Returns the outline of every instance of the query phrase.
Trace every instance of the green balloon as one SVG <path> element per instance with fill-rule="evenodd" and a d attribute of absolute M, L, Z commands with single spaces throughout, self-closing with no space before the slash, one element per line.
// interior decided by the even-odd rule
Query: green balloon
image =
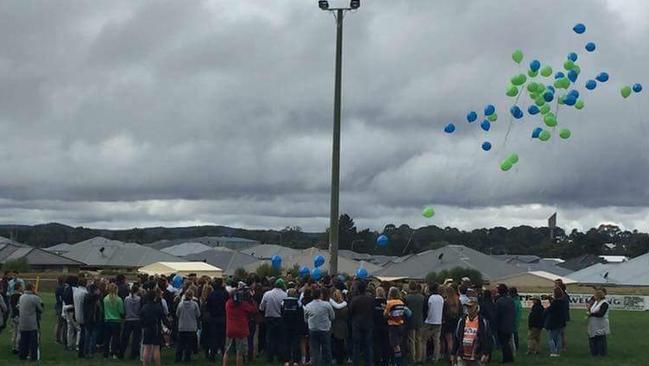
<path fill-rule="evenodd" d="M 581 70 L 579 65 L 575 64 L 573 68 L 574 71 L 578 74 L 580 74 Z"/>
<path fill-rule="evenodd" d="M 512 163 L 507 160 L 506 160 L 501 163 L 500 168 L 503 171 L 507 171 L 511 169 L 512 167 Z"/>
<path fill-rule="evenodd" d="M 487 119 L 491 122 L 495 122 L 497 119 L 498 118 L 497 113 L 494 113 L 487 117 Z"/>
<path fill-rule="evenodd" d="M 506 93 L 506 95 L 510 97 L 514 97 L 518 95 L 518 89 L 516 86 L 512 85 L 510 85 L 507 90 Z"/>
<path fill-rule="evenodd" d="M 435 215 L 435 211 L 434 210 L 432 207 L 427 207 L 422 211 L 422 215 L 427 218 L 430 218 L 434 216 Z"/>
<path fill-rule="evenodd" d="M 540 109 L 541 114 L 544 115 L 548 114 L 550 111 L 550 106 L 548 104 L 544 104 Z"/>
<path fill-rule="evenodd" d="M 519 160 L 519 156 L 515 153 L 513 153 L 509 155 L 506 160 L 512 164 L 512 165 L 516 164 Z"/>
<path fill-rule="evenodd" d="M 562 84 L 561 83 L 561 79 L 556 79 L 553 84 L 553 85 L 555 88 L 556 89 L 560 89 Z"/>
<path fill-rule="evenodd" d="M 569 79 L 566 77 L 565 77 L 561 79 L 562 81 L 562 86 L 564 89 L 568 89 L 570 87 L 571 83 L 570 79 Z"/>
<path fill-rule="evenodd" d="M 569 129 L 565 128 L 561 128 L 559 131 L 559 135 L 562 139 L 566 139 L 570 138 L 571 134 L 571 132 Z"/>
<path fill-rule="evenodd" d="M 538 87 L 538 83 L 534 82 L 532 82 L 528 84 L 527 87 L 528 92 L 532 93 L 536 93 Z"/>
<path fill-rule="evenodd" d="M 557 97 L 557 101 L 559 105 L 564 105 L 564 101 L 565 95 L 561 95 L 561 97 L 560 95 L 558 99 Z"/>
<path fill-rule="evenodd" d="M 512 55 L 512 59 L 518 64 L 520 64 L 523 59 L 523 52 L 519 49 L 518 49 L 514 51 Z"/>
<path fill-rule="evenodd" d="M 539 138 L 541 141 L 545 141 L 549 140 L 551 136 L 550 132 L 546 130 L 542 130 L 540 134 L 539 133 Z"/>
<path fill-rule="evenodd" d="M 515 76 L 511 78 L 511 83 L 516 86 L 518 86 L 522 85 L 526 82 L 527 78 L 523 73 L 516 75 Z"/>
<path fill-rule="evenodd" d="M 544 123 L 549 127 L 553 127 L 557 125 L 557 123 L 556 116 L 552 113 L 548 113 L 548 114 L 544 116 Z"/>
<path fill-rule="evenodd" d="M 541 107 L 545 105 L 546 103 L 543 97 L 541 96 L 535 99 L 535 105 L 539 107 Z"/>
<path fill-rule="evenodd" d="M 536 71 L 528 70 L 528 76 L 531 78 L 533 78 L 537 76 L 538 75 L 538 71 Z"/>
<path fill-rule="evenodd" d="M 627 98 L 631 93 L 632 90 L 630 86 L 626 85 L 628 86 L 623 86 L 620 90 L 621 94 L 623 98 Z"/>
<path fill-rule="evenodd" d="M 540 96 L 540 94 L 535 92 L 534 93 L 530 92 L 529 92 L 528 93 L 530 97 L 530 99 L 535 100 Z"/>
<path fill-rule="evenodd" d="M 546 86 L 542 83 L 537 83 L 537 93 L 541 95 L 545 92 L 546 88 Z"/>
<path fill-rule="evenodd" d="M 575 108 L 578 110 L 580 110 L 584 108 L 584 104 L 583 100 L 579 99 L 575 104 Z"/>
<path fill-rule="evenodd" d="M 547 65 L 544 65 L 540 70 L 540 72 L 541 76 L 546 77 L 547 77 L 551 76 L 553 71 L 551 66 Z"/>
<path fill-rule="evenodd" d="M 563 65 L 565 70 L 572 70 L 575 66 L 574 62 L 571 60 L 569 59 L 565 61 Z"/>

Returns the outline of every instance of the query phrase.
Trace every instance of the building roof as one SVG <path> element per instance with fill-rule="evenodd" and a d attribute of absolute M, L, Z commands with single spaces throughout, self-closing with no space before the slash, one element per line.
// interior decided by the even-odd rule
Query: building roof
<path fill-rule="evenodd" d="M 195 242 L 186 242 L 161 249 L 161 251 L 175 256 L 182 257 L 192 254 L 206 251 L 212 249 L 212 247 L 201 243 Z"/>
<path fill-rule="evenodd" d="M 206 236 L 204 237 L 199 237 L 187 239 L 161 240 L 146 245 L 158 250 L 169 247 L 188 242 L 199 243 L 212 247 L 219 247 L 223 246 L 233 248 L 245 248 L 260 244 L 259 241 L 244 238 L 234 237 L 212 236 Z"/>
<path fill-rule="evenodd" d="M 0 265 L 8 261 L 24 258 L 26 259 L 28 264 L 34 266 L 80 266 L 83 264 L 78 261 L 61 256 L 41 249 L 10 241 L 5 241 L 0 244 Z"/>
<path fill-rule="evenodd" d="M 607 263 L 620 263 L 628 261 L 629 259 L 628 257 L 621 255 L 600 255 L 599 258 L 601 258 Z"/>
<path fill-rule="evenodd" d="M 279 255 L 283 257 L 288 257 L 296 254 L 302 252 L 299 250 L 286 247 L 274 244 L 262 244 L 241 250 L 242 253 L 250 255 L 255 257 L 259 259 L 269 259 L 275 255 Z"/>
<path fill-rule="evenodd" d="M 198 253 L 190 254 L 184 257 L 187 260 L 204 262 L 220 268 L 224 270 L 225 274 L 232 275 L 239 268 L 253 267 L 255 268 L 264 262 L 264 261 L 247 254 L 242 253 L 228 248 L 216 247 L 218 248 L 209 248 L 209 250 Z"/>
<path fill-rule="evenodd" d="M 507 276 L 497 279 L 497 282 L 502 282 L 507 284 L 507 280 L 513 279 L 517 277 L 532 276 L 538 277 L 551 282 L 555 281 L 557 279 L 561 279 L 563 283 L 567 285 L 570 284 L 577 283 L 577 281 L 567 277 L 563 276 L 559 276 L 555 274 L 543 271 L 532 271 L 528 272 L 523 272 Z"/>
<path fill-rule="evenodd" d="M 494 255 L 493 257 L 504 261 L 507 263 L 515 266 L 526 272 L 540 271 L 552 273 L 556 276 L 566 276 L 574 271 L 558 266 L 558 262 L 554 259 L 550 258 L 543 258 L 532 255 Z"/>
<path fill-rule="evenodd" d="M 366 253 L 359 253 L 349 250 L 338 250 L 339 257 L 340 256 L 357 261 L 364 261 L 380 266 L 382 266 L 390 262 L 395 260 L 400 257 L 394 256 L 381 255 L 377 255 Z"/>
<path fill-rule="evenodd" d="M 152 248 L 134 243 L 126 243 L 101 237 L 96 237 L 73 245 L 69 252 L 65 253 L 65 257 L 79 261 L 90 267 L 130 268 L 141 267 L 160 261 L 169 262 L 176 262 L 182 260 L 177 257 Z"/>
<path fill-rule="evenodd" d="M 638 286 L 649 286 L 649 252 L 643 255 L 622 263 L 609 263 L 603 264 L 599 263 L 570 274 L 569 277 L 580 283 L 591 284 L 608 284 Z"/>
<path fill-rule="evenodd" d="M 526 272 L 519 268 L 485 254 L 462 245 L 448 245 L 438 249 L 425 251 L 411 256 L 398 263 L 393 263 L 378 271 L 373 275 L 384 277 L 403 277 L 417 279 L 424 279 L 427 274 L 431 272 L 438 272 L 456 267 L 470 268 L 480 271 L 485 279 L 493 279 L 507 276 L 515 273 Z"/>
<path fill-rule="evenodd" d="M 575 258 L 571 258 L 559 264 L 559 266 L 573 271 L 578 271 L 585 268 L 593 265 L 597 263 L 602 263 L 605 261 L 594 254 L 584 254 Z"/>
<path fill-rule="evenodd" d="M 50 252 L 63 253 L 68 252 L 72 247 L 72 245 L 68 243 L 61 243 L 50 247 L 44 248 L 43 249 Z"/>
<path fill-rule="evenodd" d="M 222 269 L 203 262 L 156 262 L 140 268 L 139 267 L 138 272 L 153 275 L 157 274 L 164 275 L 179 274 L 183 276 L 187 276 L 195 273 L 198 277 L 206 275 L 207 276 L 220 278 L 224 275 Z"/>

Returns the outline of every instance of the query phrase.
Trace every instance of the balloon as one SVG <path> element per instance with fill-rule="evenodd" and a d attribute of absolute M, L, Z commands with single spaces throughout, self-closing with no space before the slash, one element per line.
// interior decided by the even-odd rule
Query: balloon
<path fill-rule="evenodd" d="M 565 77 L 565 74 L 562 72 L 560 71 L 556 73 L 555 74 L 554 78 L 556 79 L 560 79 Z"/>
<path fill-rule="evenodd" d="M 573 70 L 578 74 L 580 74 L 581 70 L 579 65 L 575 64 L 572 70 Z"/>
<path fill-rule="evenodd" d="M 454 124 L 453 123 L 449 123 L 445 126 L 444 131 L 445 132 L 449 134 L 452 134 L 455 130 L 456 128 Z"/>
<path fill-rule="evenodd" d="M 532 105 L 528 107 L 528 113 L 531 115 L 535 115 L 539 113 L 540 112 L 539 108 L 535 105 Z"/>
<path fill-rule="evenodd" d="M 507 89 L 506 94 L 506 95 L 510 97 L 515 97 L 517 94 L 518 96 L 518 89 L 516 86 L 512 85 Z"/>
<path fill-rule="evenodd" d="M 539 70 L 541 66 L 541 65 L 540 61 L 536 60 L 537 59 L 531 61 L 529 66 L 531 71 L 533 71 L 535 72 Z"/>
<path fill-rule="evenodd" d="M 472 111 L 471 111 L 467 114 L 467 118 L 466 116 L 468 122 L 471 123 L 475 121 L 476 121 L 478 116 L 476 112 Z"/>
<path fill-rule="evenodd" d="M 574 99 L 578 99 L 580 94 L 579 93 L 577 90 L 573 89 L 571 89 L 568 93 L 569 96 L 573 96 L 576 98 Z"/>
<path fill-rule="evenodd" d="M 557 123 L 556 116 L 552 113 L 548 113 L 548 114 L 544 116 L 544 123 L 549 127 L 553 127 L 557 125 Z"/>
<path fill-rule="evenodd" d="M 557 79 L 556 79 L 554 83 L 554 87 L 560 89 L 567 89 L 570 85 L 570 81 L 568 78 L 564 77 L 563 78 Z"/>
<path fill-rule="evenodd" d="M 563 139 L 567 139 L 571 136 L 571 132 L 569 129 L 565 128 L 561 128 L 559 131 L 559 136 Z"/>
<path fill-rule="evenodd" d="M 540 96 L 535 99 L 535 105 L 539 107 L 541 107 L 546 104 L 544 97 L 542 96 Z"/>
<path fill-rule="evenodd" d="M 483 142 L 482 146 L 481 146 L 484 151 L 488 151 L 490 150 L 492 146 L 490 142 L 486 141 L 484 142 Z"/>
<path fill-rule="evenodd" d="M 172 279 L 172 286 L 177 289 L 178 289 L 182 288 L 184 280 L 182 275 L 176 274 Z"/>
<path fill-rule="evenodd" d="M 528 76 L 531 78 L 533 78 L 537 76 L 538 75 L 538 71 L 536 71 L 528 70 Z"/>
<path fill-rule="evenodd" d="M 526 82 L 527 78 L 523 73 L 516 75 L 510 79 L 512 84 L 516 86 L 518 86 L 522 85 Z"/>
<path fill-rule="evenodd" d="M 585 85 L 586 89 L 591 90 L 595 89 L 597 85 L 597 82 L 594 80 L 591 79 L 587 81 Z"/>
<path fill-rule="evenodd" d="M 567 57 L 567 59 L 572 61 L 575 62 L 577 61 L 578 57 L 578 55 L 574 52 L 570 52 Z"/>
<path fill-rule="evenodd" d="M 514 118 L 518 119 L 522 118 L 524 114 L 523 113 L 521 109 L 517 106 L 515 105 L 510 108 L 510 112 Z"/>
<path fill-rule="evenodd" d="M 509 161 L 512 165 L 516 164 L 519 160 L 519 158 L 517 154 L 516 153 L 512 153 L 507 157 L 507 161 Z"/>
<path fill-rule="evenodd" d="M 322 275 L 320 268 L 314 268 L 311 272 L 311 278 L 316 281 L 320 279 Z"/>
<path fill-rule="evenodd" d="M 507 160 L 506 160 L 501 163 L 500 167 L 502 171 L 507 171 L 511 169 L 512 168 L 512 164 Z"/>
<path fill-rule="evenodd" d="M 547 130 L 543 130 L 539 135 L 539 139 L 542 141 L 546 141 L 550 139 L 551 135 Z"/>
<path fill-rule="evenodd" d="M 540 109 L 541 114 L 544 115 L 548 114 L 550 111 L 550 106 L 546 104 L 547 105 L 542 106 Z"/>
<path fill-rule="evenodd" d="M 281 268 L 282 258 L 278 255 L 273 255 L 271 259 L 272 268 L 277 269 Z"/>
<path fill-rule="evenodd" d="M 585 49 L 589 52 L 593 52 L 596 48 L 596 44 L 593 42 L 589 42 L 585 45 Z"/>
<path fill-rule="evenodd" d="M 642 90 L 642 85 L 638 83 L 635 83 L 632 88 L 635 93 L 640 93 Z"/>
<path fill-rule="evenodd" d="M 518 64 L 520 64 L 523 58 L 523 52 L 519 49 L 518 49 L 514 51 L 512 55 L 512 59 Z"/>
<path fill-rule="evenodd" d="M 541 76 L 546 77 L 550 77 L 548 76 L 552 75 L 552 71 L 553 71 L 551 66 L 547 65 L 546 65 L 542 67 L 540 71 Z"/>
<path fill-rule="evenodd" d="M 608 81 L 609 77 L 608 73 L 604 72 L 602 72 L 596 76 L 596 80 L 600 82 L 604 82 Z"/>
<path fill-rule="evenodd" d="M 584 101 L 581 99 L 579 100 L 575 103 L 575 108 L 578 110 L 580 110 L 584 108 Z"/>
<path fill-rule="evenodd" d="M 427 218 L 430 218 L 434 216 L 435 214 L 435 212 L 433 208 L 431 207 L 425 207 L 423 211 L 422 210 L 422 215 Z"/>
<path fill-rule="evenodd" d="M 388 236 L 384 235 L 380 235 L 377 239 L 377 245 L 381 247 L 384 247 L 388 245 L 389 241 L 389 240 Z"/>
<path fill-rule="evenodd" d="M 528 92 L 533 93 L 535 93 L 537 89 L 537 84 L 536 82 L 532 82 L 528 84 L 527 87 Z"/>
<path fill-rule="evenodd" d="M 573 95 L 567 95 L 563 100 L 564 104 L 569 106 L 573 106 L 576 104 L 577 100 Z"/>
<path fill-rule="evenodd" d="M 488 116 L 493 114 L 494 112 L 495 114 L 495 107 L 493 105 L 489 104 L 490 105 L 485 106 L 484 111 L 485 116 Z"/>
<path fill-rule="evenodd" d="M 356 273 L 356 277 L 359 279 L 365 279 L 368 275 L 368 273 L 366 269 L 362 267 L 361 267 L 357 269 Z"/>
<path fill-rule="evenodd" d="M 554 98 L 554 94 L 555 93 L 548 91 L 543 94 L 543 96 L 544 100 L 549 103 L 550 102 L 552 102 Z"/>
<path fill-rule="evenodd" d="M 628 86 L 623 86 L 620 90 L 620 92 L 623 98 L 627 98 L 631 93 L 632 90 L 630 86 L 626 85 Z"/>
<path fill-rule="evenodd" d="M 538 138 L 543 130 L 542 128 L 538 127 L 537 127 L 533 130 L 532 134 L 532 138 Z"/>
<path fill-rule="evenodd" d="M 300 277 L 304 278 L 305 277 L 310 273 L 310 271 L 307 267 L 301 266 L 299 270 Z"/>
<path fill-rule="evenodd" d="M 319 267 L 323 265 L 325 261 L 325 259 L 322 255 L 318 255 L 314 257 L 314 267 Z"/>
<path fill-rule="evenodd" d="M 563 105 L 566 97 L 568 96 L 564 95 L 566 94 L 562 95 L 557 99 L 557 101 L 559 105 Z"/>
<path fill-rule="evenodd" d="M 482 121 L 480 125 L 483 130 L 485 131 L 489 131 L 490 127 L 491 127 L 491 123 L 486 119 Z"/>
<path fill-rule="evenodd" d="M 572 82 L 575 83 L 578 77 L 578 74 L 576 70 L 574 69 L 572 70 L 570 70 L 567 74 L 568 79 Z"/>
<path fill-rule="evenodd" d="M 572 70 L 574 67 L 575 66 L 574 61 L 570 60 L 566 60 L 563 65 L 565 70 Z"/>
<path fill-rule="evenodd" d="M 550 85 L 549 86 L 548 84 L 547 89 L 550 91 L 554 94 L 556 91 L 554 87 Z"/>
<path fill-rule="evenodd" d="M 496 121 L 498 116 L 496 115 L 498 114 L 494 113 L 493 114 L 487 117 L 487 120 L 491 122 L 492 122 Z"/>
<path fill-rule="evenodd" d="M 585 32 L 586 28 L 584 24 L 580 23 L 578 23 L 573 27 L 573 31 L 578 34 L 581 34 Z"/>

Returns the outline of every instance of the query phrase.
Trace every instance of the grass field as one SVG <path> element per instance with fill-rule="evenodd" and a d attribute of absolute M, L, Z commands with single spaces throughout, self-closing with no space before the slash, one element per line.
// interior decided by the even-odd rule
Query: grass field
<path fill-rule="evenodd" d="M 609 338 L 609 357 L 601 359 L 593 359 L 588 353 L 587 337 L 585 333 L 586 324 L 583 311 L 572 311 L 572 320 L 568 328 L 568 351 L 558 359 L 550 359 L 547 355 L 547 344 L 544 344 L 545 355 L 541 356 L 525 356 L 527 329 L 521 329 L 520 336 L 522 350 L 517 354 L 516 365 L 572 365 L 576 366 L 597 365 L 606 366 L 649 365 L 649 314 L 636 312 L 613 312 L 610 317 L 612 334 Z M 47 309 L 43 320 L 41 351 L 42 356 L 41 365 L 134 365 L 139 363 L 134 361 L 106 360 L 99 358 L 92 360 L 81 360 L 76 357 L 76 353 L 63 351 L 62 346 L 55 344 L 53 340 L 54 315 L 53 308 L 53 294 L 43 294 L 44 300 Z M 0 366 L 11 365 L 22 363 L 11 353 L 9 329 L 5 329 L 0 336 Z M 163 352 L 163 364 L 173 364 L 173 351 L 168 349 Z M 191 363 L 197 365 L 206 365 L 210 364 L 200 355 Z M 495 353 L 492 364 L 496 364 L 499 359 L 499 354 Z M 266 362 L 259 360 L 252 365 L 265 365 Z M 545 343 L 548 337 L 544 334 L 543 341 Z"/>

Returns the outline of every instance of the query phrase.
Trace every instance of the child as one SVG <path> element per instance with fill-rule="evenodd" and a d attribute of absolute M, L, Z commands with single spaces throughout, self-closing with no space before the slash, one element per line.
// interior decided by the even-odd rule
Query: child
<path fill-rule="evenodd" d="M 541 303 L 541 300 L 537 298 L 532 299 L 533 304 L 528 317 L 528 355 L 539 354 L 540 350 L 541 333 L 543 328 L 544 318 L 544 309 Z"/>

